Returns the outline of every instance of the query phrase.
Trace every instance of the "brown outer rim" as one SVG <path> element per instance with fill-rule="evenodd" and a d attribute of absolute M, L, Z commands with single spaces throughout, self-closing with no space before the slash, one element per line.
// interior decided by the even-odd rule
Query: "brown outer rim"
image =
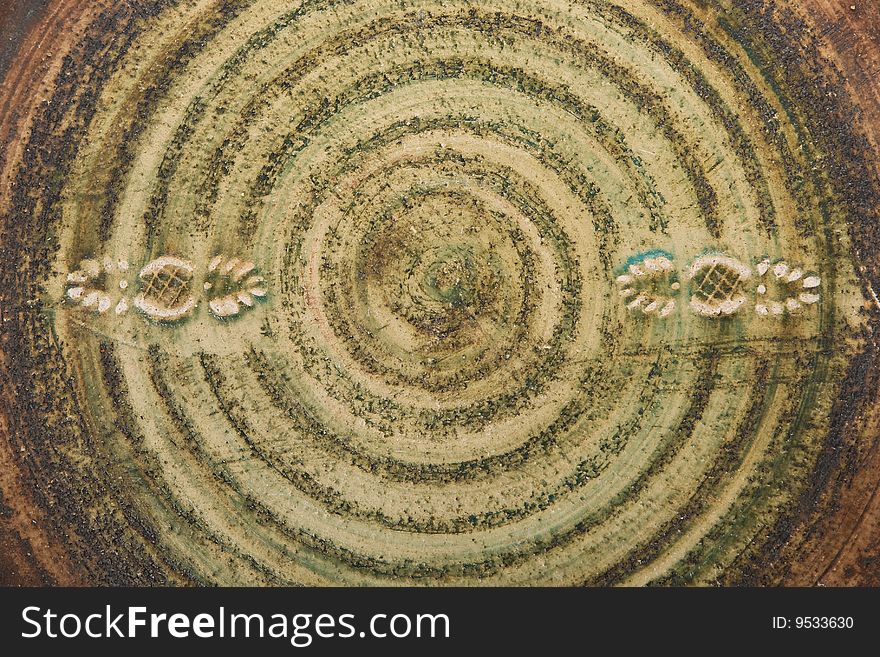
<path fill-rule="evenodd" d="M 872 320 L 867 335 L 868 344 L 860 358 L 867 360 L 860 368 L 853 364 L 853 383 L 872 393 L 859 400 L 859 405 L 848 406 L 849 399 L 838 400 L 845 421 L 837 428 L 843 447 L 836 456 L 837 467 L 812 512 L 812 519 L 800 529 L 806 539 L 781 583 L 794 585 L 859 586 L 880 586 L 880 412 L 880 333 L 876 307 L 871 307 Z M 867 139 L 874 157 L 865 156 L 872 170 L 865 173 L 873 180 L 875 189 L 880 189 L 880 12 L 866 0 L 812 0 L 793 4 L 821 35 L 819 50 L 838 70 L 844 79 L 844 86 L 859 112 L 854 128 Z M 876 250 L 860 263 L 868 284 L 880 280 L 880 264 Z"/>
<path fill-rule="evenodd" d="M 0 173 L 0 215 L 6 210 L 13 182 L 5 165 L 8 160 L 17 158 L 30 130 L 32 117 L 37 114 L 47 80 L 51 80 L 60 68 L 64 56 L 72 44 L 76 43 L 91 15 L 89 10 L 99 9 L 104 2 L 89 3 L 78 0 L 48 0 L 38 13 L 27 15 L 33 4 L 25 0 L 7 0 L 0 14 L 0 39 L 11 43 L 7 50 L 9 61 L 0 63 L 0 71 L 5 71 L 0 88 Z M 0 494 L 0 585 L 38 586 L 43 585 L 85 585 L 90 583 L 71 560 L 69 548 L 62 537 L 49 531 L 50 524 L 46 511 L 37 504 L 31 491 L 22 482 L 33 478 L 22 476 L 23 461 L 16 458 L 15 452 L 25 448 L 17 445 L 9 430 L 11 424 L 7 361 L 15 355 L 6 353 L 3 326 L 4 295 L 0 290 Z M 16 28 L 19 20 L 31 25 Z M 15 105 L 16 99 L 27 99 L 26 103 Z"/>
<path fill-rule="evenodd" d="M 779 527 L 762 551 L 780 559 L 764 573 L 756 566 L 751 576 L 747 567 L 745 582 L 796 585 L 880 585 L 880 411 L 880 322 L 878 308 L 865 304 L 870 318 L 866 350 L 852 361 L 848 386 L 862 391 L 858 398 L 837 400 L 835 424 L 824 457 L 822 486 L 803 498 L 799 514 Z M 108 0 L 40 0 L 46 4 L 36 12 L 27 0 L 7 0 L 0 10 L 0 36 L 9 60 L 0 64 L 0 136 L 0 215 L 7 207 L 13 182 L 4 164 L 18 158 L 40 104 L 48 97 L 46 81 L 54 78 L 68 49 L 77 41 L 93 15 L 106 7 Z M 70 559 L 70 550 L 63 537 L 50 533 L 48 516 L 22 482 L 28 480 L 24 462 L 15 456 L 20 447 L 9 431 L 10 405 L 7 362 L 15 355 L 4 352 L 5 336 L 2 331 L 4 298 L 0 290 L 0 555 L 0 585 L 79 585 L 93 583 Z M 864 159 L 874 164 L 866 174 L 880 191 L 880 12 L 870 9 L 870 0 L 801 0 L 785 3 L 813 28 L 821 53 L 838 71 L 852 103 L 860 110 L 854 129 L 868 140 Z M 865 281 L 880 281 L 880 260 L 876 249 L 860 263 Z"/>

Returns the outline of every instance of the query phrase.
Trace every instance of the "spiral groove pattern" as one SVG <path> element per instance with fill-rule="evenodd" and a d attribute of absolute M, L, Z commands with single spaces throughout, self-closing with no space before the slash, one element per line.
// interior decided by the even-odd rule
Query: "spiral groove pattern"
<path fill-rule="evenodd" d="M 111 510 L 80 522 L 81 536 L 123 523 L 115 547 L 129 579 L 169 577 L 208 583 L 646 584 L 733 581 L 771 529 L 808 490 L 828 436 L 850 358 L 863 347 L 860 288 L 847 223 L 853 216 L 803 109 L 729 15 L 668 0 L 434 2 L 425 0 L 278 3 L 266 0 L 137 3 L 99 13 L 47 100 L 43 161 L 63 161 L 50 186 L 32 190 L 29 211 L 46 233 L 17 229 L 21 243 L 42 244 L 48 268 L 29 260 L 31 285 L 44 287 L 43 308 L 20 334 L 62 356 L 46 368 L 47 386 L 65 391 L 41 401 L 59 453 L 47 458 L 75 482 L 121 476 L 93 506 Z M 702 255 L 720 253 L 747 268 L 785 259 L 821 280 L 822 296 L 780 319 L 753 313 L 754 295 L 744 282 L 729 317 L 691 313 L 684 296 L 661 317 L 629 313 L 614 280 L 645 254 L 660 253 L 683 274 Z M 183 310 L 168 321 L 151 321 L 133 311 L 91 315 L 64 298 L 65 275 L 85 259 L 127 259 L 133 272 L 116 296 L 136 287 L 139 267 L 169 254 L 189 267 L 174 300 Z M 206 301 L 221 287 L 207 263 L 218 253 L 239 256 L 258 298 L 225 282 L 226 306 Z M 84 54 L 100 45 L 102 57 L 90 62 Z M 200 297 L 183 307 L 182 292 Z"/>

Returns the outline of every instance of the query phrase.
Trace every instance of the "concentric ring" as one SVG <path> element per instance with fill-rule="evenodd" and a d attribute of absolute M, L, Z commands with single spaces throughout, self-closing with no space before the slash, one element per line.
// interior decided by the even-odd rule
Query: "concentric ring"
<path fill-rule="evenodd" d="M 42 422 L 43 448 L 31 456 L 47 479 L 67 469 L 66 490 L 78 489 L 100 513 L 76 514 L 81 537 L 115 526 L 126 582 L 161 576 L 205 583 L 593 584 L 735 581 L 815 482 L 852 360 L 867 344 L 856 236 L 847 229 L 864 208 L 844 192 L 829 144 L 816 127 L 823 112 L 793 97 L 794 72 L 767 65 L 768 37 L 739 28 L 753 25 L 749 12 L 650 0 L 522 3 L 355 0 L 281 6 L 268 0 L 206 1 L 99 10 L 57 77 L 27 150 L 4 165 L 49 182 L 15 191 L 3 238 L 26 253 L 9 335 L 24 357 L 9 366 L 14 387 L 28 367 L 45 378 L 20 404 L 23 427 Z M 86 259 L 130 262 L 142 275 L 113 288 L 117 297 L 144 285 L 149 304 L 99 314 L 65 299 L 65 276 Z M 822 291 L 774 316 L 754 312 L 749 271 L 770 261 L 796 263 Z M 676 302 L 623 301 L 615 280 L 634 280 L 635 272 Z M 644 277 L 644 262 L 657 271 L 658 253 L 679 278 Z M 127 274 L 117 268 L 81 279 L 98 287 Z M 102 564 L 82 556 L 96 574 Z"/>

